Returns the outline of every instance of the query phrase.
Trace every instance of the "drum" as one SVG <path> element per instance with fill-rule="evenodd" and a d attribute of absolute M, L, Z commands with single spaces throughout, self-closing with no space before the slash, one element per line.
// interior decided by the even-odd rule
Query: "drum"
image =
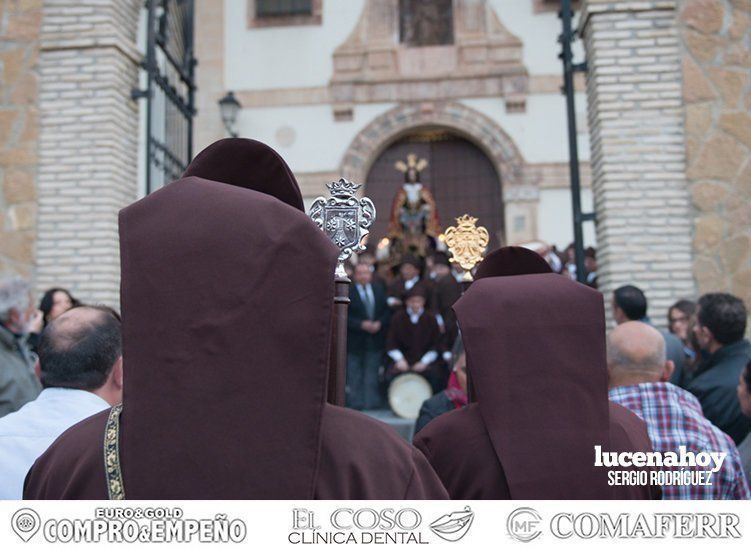
<path fill-rule="evenodd" d="M 421 407 L 424 401 L 432 396 L 432 390 L 430 384 L 423 376 L 413 373 L 403 373 L 394 378 L 388 389 L 388 398 L 389 404 L 392 410 L 397 416 L 408 419 L 417 419 Z"/>

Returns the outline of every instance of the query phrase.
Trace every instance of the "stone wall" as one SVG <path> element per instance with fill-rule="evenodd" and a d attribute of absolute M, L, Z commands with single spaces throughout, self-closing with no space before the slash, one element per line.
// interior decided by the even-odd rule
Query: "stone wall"
<path fill-rule="evenodd" d="M 688 176 L 694 207 L 694 256 L 693 269 L 700 292 L 723 290 L 738 294 L 751 306 L 751 0 L 681 0 L 678 27 L 683 47 L 683 65 L 688 167 Z"/>
<path fill-rule="evenodd" d="M 85 301 L 119 305 L 119 277 L 118 210 L 136 199 L 139 120 L 137 103 L 131 99 L 131 90 L 138 85 L 138 64 L 140 57 L 134 45 L 142 1 L 136 0 L 57 0 L 45 2 L 39 63 L 39 96 L 40 128 L 38 182 L 39 207 L 36 285 L 39 290 L 58 285 L 70 288 L 75 296 Z"/>
<path fill-rule="evenodd" d="M 0 274 L 13 272 L 30 277 L 33 271 L 34 247 L 36 228 L 36 189 L 35 185 L 37 156 L 38 118 L 37 101 L 37 75 L 36 71 L 43 0 L 0 0 Z"/>
<path fill-rule="evenodd" d="M 677 0 L 627 1 L 588 0 L 583 3 L 580 29 L 584 38 L 589 70 L 587 77 L 592 179 L 597 217 L 598 264 L 600 286 L 609 302 L 612 290 L 623 284 L 634 283 L 645 291 L 650 302 L 649 313 L 658 324 L 664 326 L 667 307 L 678 298 L 694 296 L 695 289 L 692 271 L 692 213 L 686 176 L 684 116 L 682 99 L 681 48 L 676 23 Z"/>

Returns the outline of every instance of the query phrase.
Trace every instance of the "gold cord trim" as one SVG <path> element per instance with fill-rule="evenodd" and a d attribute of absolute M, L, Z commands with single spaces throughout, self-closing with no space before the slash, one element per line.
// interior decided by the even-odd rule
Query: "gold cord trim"
<path fill-rule="evenodd" d="M 112 407 L 105 427 L 104 450 L 105 469 L 108 494 L 109 500 L 121 500 L 125 499 L 119 451 L 119 418 L 122 411 L 122 403 Z"/>

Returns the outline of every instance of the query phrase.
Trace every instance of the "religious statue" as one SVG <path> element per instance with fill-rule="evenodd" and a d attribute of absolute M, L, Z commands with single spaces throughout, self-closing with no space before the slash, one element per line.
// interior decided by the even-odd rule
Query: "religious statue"
<path fill-rule="evenodd" d="M 404 174 L 405 182 L 397 193 L 392 206 L 388 235 L 391 259 L 398 262 L 405 253 L 425 257 L 429 251 L 436 248 L 437 240 L 441 232 L 435 200 L 432 193 L 420 183 L 420 173 L 427 167 L 428 163 L 426 159 L 418 159 L 416 154 L 409 153 L 406 162 L 400 160 L 395 163 L 395 168 Z"/>

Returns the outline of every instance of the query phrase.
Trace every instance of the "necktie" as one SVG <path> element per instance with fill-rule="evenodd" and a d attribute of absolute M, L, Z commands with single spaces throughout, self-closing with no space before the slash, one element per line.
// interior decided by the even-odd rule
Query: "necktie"
<path fill-rule="evenodd" d="M 372 320 L 374 317 L 374 304 L 372 300 L 368 291 L 368 286 L 362 286 L 362 294 L 363 300 L 368 318 Z"/>

